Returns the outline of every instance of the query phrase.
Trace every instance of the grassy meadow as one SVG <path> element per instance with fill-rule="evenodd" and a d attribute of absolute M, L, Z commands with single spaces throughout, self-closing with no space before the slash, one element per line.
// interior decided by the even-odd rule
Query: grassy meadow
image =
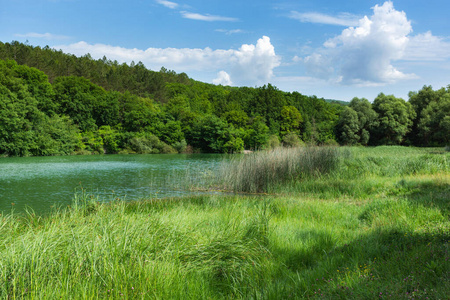
<path fill-rule="evenodd" d="M 383 146 L 374 148 L 305 148 L 283 149 L 237 156 L 223 166 L 214 179 L 214 188 L 238 192 L 234 195 L 207 195 L 176 199 L 148 200 L 132 202 L 115 201 L 103 205 L 84 191 L 76 195 L 71 208 L 58 210 L 47 216 L 37 216 L 31 212 L 20 215 L 10 214 L 0 216 L 0 299 L 289 299 L 448 299 L 450 289 L 450 153 L 444 149 L 392 147 Z"/>

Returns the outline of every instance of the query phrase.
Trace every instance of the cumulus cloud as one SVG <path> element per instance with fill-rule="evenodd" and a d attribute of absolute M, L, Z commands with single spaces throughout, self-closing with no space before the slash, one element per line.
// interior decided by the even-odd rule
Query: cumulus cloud
<path fill-rule="evenodd" d="M 409 35 L 412 31 L 412 27 L 404 12 L 395 10 L 392 1 L 387 1 L 382 5 L 373 7 L 373 15 L 359 20 L 358 26 L 345 29 L 340 35 L 325 42 L 323 48 L 304 59 L 307 70 L 313 75 L 322 78 L 331 78 L 337 82 L 344 84 L 369 85 L 389 83 L 404 79 L 415 78 L 415 74 L 405 74 L 398 70 L 392 65 L 393 61 L 402 59 L 405 55 L 409 40 Z"/>
<path fill-rule="evenodd" d="M 149 48 L 145 50 L 137 49 L 131 49 L 101 44 L 92 45 L 82 41 L 74 44 L 55 46 L 54 49 L 60 49 L 65 52 L 80 56 L 90 53 L 93 58 L 101 58 L 105 56 L 109 59 L 128 63 L 141 61 L 149 68 L 155 70 L 159 70 L 162 66 L 180 72 L 188 72 L 197 71 L 208 72 L 221 70 L 229 75 L 229 82 L 240 85 L 254 85 L 267 83 L 273 75 L 273 69 L 280 65 L 280 58 L 276 55 L 274 47 L 271 43 L 269 37 L 264 36 L 257 41 L 256 45 L 250 44 L 244 44 L 238 50 L 230 49 L 225 50 L 221 49 L 213 50 L 210 48 L 198 49 L 200 48 L 186 48 L 182 49 L 174 48 Z M 219 72 L 219 78 L 224 79 L 225 74 Z"/>
<path fill-rule="evenodd" d="M 273 69 L 280 65 L 280 58 L 276 55 L 274 47 L 271 43 L 269 37 L 265 36 L 258 40 L 256 45 L 249 45 L 245 44 L 241 46 L 239 50 L 233 51 L 232 64 L 233 75 L 241 81 L 246 82 L 256 81 L 260 83 L 267 83 L 273 75 Z"/>
<path fill-rule="evenodd" d="M 70 37 L 63 35 L 57 35 L 49 33 L 43 33 L 28 32 L 30 33 L 22 34 L 15 34 L 16 37 L 29 38 L 40 38 L 48 40 L 56 40 L 69 39 Z"/>
<path fill-rule="evenodd" d="M 408 46 L 406 50 L 403 58 L 404 60 L 419 61 L 440 61 L 447 60 L 450 56 L 450 43 L 445 41 L 445 39 L 441 37 L 433 36 L 431 32 L 428 32 L 411 37 L 409 40 Z"/>
<path fill-rule="evenodd" d="M 346 13 L 342 13 L 337 16 L 332 16 L 320 13 L 314 12 L 301 13 L 296 11 L 291 11 L 289 17 L 300 21 L 306 23 L 317 23 L 330 25 L 347 26 L 354 26 L 358 25 L 358 17 L 352 14 Z"/>
<path fill-rule="evenodd" d="M 182 11 L 181 13 L 184 19 L 185 18 L 195 20 L 206 21 L 210 22 L 217 21 L 234 22 L 239 20 L 236 18 L 220 16 L 207 14 L 201 14 Z"/>
<path fill-rule="evenodd" d="M 217 78 L 213 80 L 213 83 L 217 85 L 222 85 L 227 86 L 225 85 L 231 86 L 232 84 L 232 82 L 229 74 L 223 70 L 218 73 L 218 77 Z"/>
<path fill-rule="evenodd" d="M 174 2 L 163 0 L 156 0 L 157 3 L 162 5 L 168 8 L 173 9 L 177 8 L 178 6 L 178 4 Z"/>

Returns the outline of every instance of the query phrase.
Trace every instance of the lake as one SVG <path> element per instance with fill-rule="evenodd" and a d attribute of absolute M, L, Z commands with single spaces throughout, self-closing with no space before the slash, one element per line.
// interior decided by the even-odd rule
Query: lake
<path fill-rule="evenodd" d="M 189 195 L 195 192 L 187 190 L 184 182 L 187 177 L 198 183 L 208 177 L 208 173 L 213 172 L 223 159 L 224 155 L 204 154 L 193 154 L 153 155 L 102 155 L 80 156 L 42 157 L 14 157 L 0 158 L 0 212 L 9 213 L 13 207 L 15 212 L 22 212 L 28 207 L 32 208 L 39 215 L 50 211 L 52 206 L 64 207 L 71 204 L 75 194 L 83 189 L 103 201 L 109 201 L 119 198 L 123 200 L 136 200 L 146 198 L 157 198 Z"/>

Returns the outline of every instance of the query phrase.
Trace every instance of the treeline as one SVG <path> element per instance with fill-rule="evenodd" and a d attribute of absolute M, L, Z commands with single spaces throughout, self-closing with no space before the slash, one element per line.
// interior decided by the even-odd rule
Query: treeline
<path fill-rule="evenodd" d="M 336 130 L 338 140 L 341 144 L 382 145 L 404 145 L 427 146 L 442 146 L 450 144 L 450 86 L 434 91 L 431 86 L 424 86 L 419 92 L 409 92 L 409 102 L 391 95 L 379 94 L 372 103 L 365 99 L 354 98 L 346 108 L 341 112 Z"/>
<path fill-rule="evenodd" d="M 34 47 L 16 42 L 0 44 L 0 155 L 60 155 L 76 153 L 144 153 L 207 152 L 238 152 L 244 149 L 258 149 L 274 146 L 280 143 L 291 146 L 303 143 L 326 144 L 336 143 L 369 145 L 388 144 L 399 144 L 437 146 L 448 144 L 450 132 L 450 88 L 433 91 L 431 87 L 425 87 L 420 91 L 410 93 L 409 103 L 393 96 L 379 95 L 372 104 L 366 99 L 355 99 L 347 106 L 300 94 L 283 92 L 270 84 L 259 88 L 217 86 L 192 80 L 184 73 L 179 74 L 163 69 L 157 72 L 146 69 L 142 63 L 127 65 L 104 59 L 94 60 L 89 56 L 77 57 L 48 48 Z"/>

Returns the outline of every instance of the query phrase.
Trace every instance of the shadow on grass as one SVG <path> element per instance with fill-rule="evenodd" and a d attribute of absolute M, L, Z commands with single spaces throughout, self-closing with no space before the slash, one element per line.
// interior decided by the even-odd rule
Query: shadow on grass
<path fill-rule="evenodd" d="M 394 196 L 403 197 L 408 200 L 408 202 L 414 205 L 420 205 L 427 208 L 438 208 L 445 217 L 450 217 L 450 185 L 444 181 L 431 181 L 409 180 L 401 179 L 390 192 L 389 195 Z"/>
<path fill-rule="evenodd" d="M 295 298 L 344 299 L 372 299 L 379 298 L 406 299 L 446 299 L 450 286 L 450 256 L 449 251 L 450 233 L 438 231 L 421 234 L 411 234 L 405 231 L 394 229 L 386 231 L 375 232 L 354 241 L 341 247 L 335 248 L 323 255 L 317 255 L 317 249 L 312 247 L 309 253 L 304 253 L 300 255 L 288 253 L 292 260 L 294 256 L 298 260 L 296 264 L 303 265 L 304 269 L 298 271 L 298 276 L 304 280 L 304 286 L 307 290 L 306 294 L 298 290 L 298 286 L 294 286 L 282 292 Z M 301 260 L 307 255 L 311 258 L 319 259 L 313 264 L 305 265 Z"/>
<path fill-rule="evenodd" d="M 333 249 L 334 245 L 333 238 L 326 232 L 307 230 L 309 231 L 300 231 L 293 237 L 296 242 L 300 241 L 300 247 L 293 247 L 289 245 L 272 248 L 271 249 L 272 254 L 280 260 L 286 268 L 294 272 L 299 272 L 306 269 L 315 268 L 327 253 Z"/>

